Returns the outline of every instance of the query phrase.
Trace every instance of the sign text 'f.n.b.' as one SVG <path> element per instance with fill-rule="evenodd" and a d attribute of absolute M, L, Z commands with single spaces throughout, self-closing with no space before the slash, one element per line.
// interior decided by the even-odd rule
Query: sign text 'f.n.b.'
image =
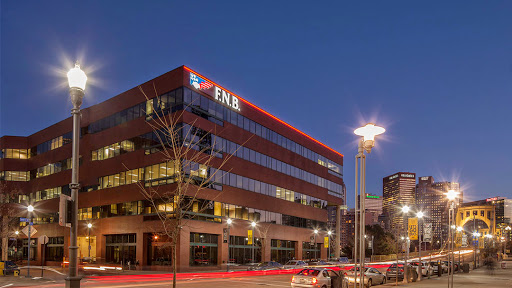
<path fill-rule="evenodd" d="M 190 85 L 194 87 L 195 89 L 200 90 L 204 90 L 208 93 L 212 93 L 211 92 L 210 88 L 214 87 L 213 96 L 215 100 L 235 110 L 240 111 L 240 106 L 239 99 L 235 96 L 228 92 L 214 85 L 208 81 L 200 77 L 193 73 L 190 73 Z"/>

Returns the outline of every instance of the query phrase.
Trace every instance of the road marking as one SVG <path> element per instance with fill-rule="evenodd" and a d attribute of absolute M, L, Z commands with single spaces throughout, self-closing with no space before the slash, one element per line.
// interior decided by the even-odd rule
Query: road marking
<path fill-rule="evenodd" d="M 12 282 L 11 284 L 3 285 L 5 286 L 0 286 L 0 288 L 8 287 L 13 285 Z"/>

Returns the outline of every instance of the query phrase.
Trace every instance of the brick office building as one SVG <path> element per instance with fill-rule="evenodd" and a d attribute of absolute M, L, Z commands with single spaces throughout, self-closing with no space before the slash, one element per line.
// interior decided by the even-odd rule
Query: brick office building
<path fill-rule="evenodd" d="M 172 113 L 185 110 L 181 119 L 182 126 L 195 126 L 202 131 L 214 131 L 221 145 L 217 147 L 220 158 L 240 148 L 222 169 L 226 173 L 199 201 L 207 201 L 210 208 L 196 216 L 191 210 L 191 224 L 183 227 L 178 244 L 178 265 L 181 270 L 197 265 L 218 267 L 229 260 L 240 263 L 250 262 L 251 249 L 256 249 L 255 260 L 276 260 L 282 262 L 292 258 L 299 259 L 316 248 L 325 259 L 327 249 L 323 249 L 323 234 L 317 237 L 317 245 L 311 245 L 313 229 L 318 228 L 324 233 L 327 220 L 327 206 L 345 204 L 343 173 L 343 155 L 186 67 L 182 66 L 141 85 L 150 99 L 146 99 L 138 87 L 129 90 L 101 103 L 82 110 L 80 150 L 80 177 L 78 242 L 80 246 L 79 255 L 88 256 L 87 246 L 91 240 L 91 257 L 107 263 L 136 262 L 156 269 L 170 265 L 170 250 L 159 233 L 161 229 L 152 209 L 145 200 L 136 182 L 165 189 L 173 185 L 170 180 L 177 169 L 163 162 L 152 129 L 146 121 L 151 121 L 155 112 Z M 58 225 L 58 198 L 61 193 L 69 194 L 68 184 L 71 178 L 71 139 L 72 119 L 68 118 L 27 137 L 7 136 L 0 137 L 0 180 L 12 188 L 22 191 L 19 205 L 31 203 L 35 206 L 34 227 L 37 231 L 32 242 L 32 254 L 36 261 L 40 261 L 42 246 L 37 243 L 39 235 L 49 236 L 49 243 L 46 248 L 46 261 L 59 262 L 68 255 L 69 229 Z M 255 231 L 256 245 L 248 245 L 246 237 L 251 221 L 256 221 L 260 227 L 269 226 L 267 233 Z M 18 252 L 10 251 L 10 257 L 27 257 L 28 241 L 19 235 Z M 223 232 L 228 217 L 233 219 L 229 248 L 223 240 Z M 263 256 L 260 238 L 265 236 L 269 240 Z M 18 216 L 27 217 L 22 209 Z M 216 167 L 201 167 L 207 171 Z M 89 237 L 88 223 L 92 224 Z M 155 87 L 159 97 L 154 96 Z"/>

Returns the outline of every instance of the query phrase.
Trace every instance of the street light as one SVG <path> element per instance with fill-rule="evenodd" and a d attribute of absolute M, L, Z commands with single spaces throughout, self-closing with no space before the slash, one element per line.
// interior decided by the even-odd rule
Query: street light
<path fill-rule="evenodd" d="M 251 241 L 252 245 L 252 250 L 251 248 L 252 254 L 252 263 L 253 263 L 257 262 L 255 260 L 255 251 L 254 234 L 255 231 L 254 231 L 257 224 L 255 223 L 257 222 L 252 221 L 251 223 L 251 227 L 253 228 L 252 234 L 251 232 L 252 237 Z"/>
<path fill-rule="evenodd" d="M 328 255 L 327 259 L 329 259 L 331 255 L 330 254 L 331 238 L 332 232 L 330 231 L 327 232 L 328 236 Z"/>
<path fill-rule="evenodd" d="M 424 212 L 420 211 L 416 213 L 416 215 L 418 219 L 418 237 L 419 251 L 419 268 L 420 272 L 419 274 L 418 281 L 421 281 L 422 277 L 422 270 L 421 251 L 421 246 L 422 238 L 421 240 L 422 234 L 422 228 L 421 221 L 424 216 Z M 427 273 L 428 275 L 428 272 Z"/>
<path fill-rule="evenodd" d="M 31 227 L 33 224 L 33 216 L 32 212 L 34 211 L 34 207 L 32 205 L 28 205 L 27 207 L 28 215 L 29 213 L 28 234 L 28 240 L 27 265 L 27 277 L 30 277 L 30 262 L 31 240 Z"/>
<path fill-rule="evenodd" d="M 232 223 L 232 219 L 228 218 L 226 221 L 227 225 L 227 237 L 228 251 L 227 268 L 227 272 L 229 272 L 230 253 L 230 247 L 229 249 L 230 239 L 230 226 Z"/>
<path fill-rule="evenodd" d="M 92 226 L 92 224 L 90 223 L 87 224 L 88 230 L 88 256 L 90 260 L 91 254 L 91 238 L 90 234 Z"/>
<path fill-rule="evenodd" d="M 448 281 L 448 287 L 453 287 L 454 261 L 454 257 L 453 252 L 454 248 L 453 237 L 453 230 L 457 227 L 451 223 L 454 222 L 454 216 L 455 200 L 459 193 L 454 190 L 450 190 L 443 194 L 445 194 L 449 202 L 449 208 L 448 227 L 450 227 L 449 232 L 448 242 L 449 246 L 448 259 L 448 265 L 450 265 Z M 451 281 L 451 286 L 449 285 Z M 451 272 L 451 277 L 450 275 Z"/>
<path fill-rule="evenodd" d="M 403 228 L 406 234 L 407 236 L 408 234 L 408 212 L 410 211 L 410 207 L 406 205 L 404 205 L 401 209 L 401 210 L 403 214 Z M 406 245 L 406 250 L 404 262 L 404 274 L 403 283 L 408 283 L 408 269 L 407 265 L 409 252 L 409 243 L 407 240 Z M 408 241 L 409 237 L 407 237 Z"/>
<path fill-rule="evenodd" d="M 71 101 L 73 105 L 71 112 L 73 116 L 72 163 L 72 177 L 70 185 L 73 216 L 70 232 L 69 261 L 68 277 L 66 279 L 66 288 L 71 288 L 80 287 L 80 282 L 81 278 L 78 274 L 78 248 L 77 244 L 78 222 L 77 214 L 78 210 L 78 191 L 80 187 L 79 180 L 79 155 L 80 119 L 80 107 L 82 103 L 87 79 L 86 75 L 77 62 L 74 67 L 67 74 L 70 91 Z"/>
<path fill-rule="evenodd" d="M 318 231 L 316 228 L 314 231 L 314 242 L 315 260 L 318 260 L 317 249 L 317 241 L 316 237 L 318 233 Z"/>
<path fill-rule="evenodd" d="M 354 270 L 357 271 L 357 263 L 358 255 L 359 253 L 360 267 L 360 271 L 363 271 L 364 267 L 365 253 L 365 241 L 363 237 L 365 234 L 365 210 L 366 180 L 366 156 L 363 152 L 371 153 L 371 149 L 375 146 L 375 137 L 385 132 L 385 129 L 372 123 L 369 123 L 364 126 L 354 130 L 355 134 L 362 137 L 358 144 L 358 153 L 355 157 L 355 208 L 356 206 L 355 221 L 354 258 Z M 364 273 L 361 273 L 360 283 L 364 283 Z M 358 220 L 357 210 L 359 206 L 359 218 Z M 355 288 L 358 282 L 354 280 L 354 286 Z M 358 241 L 359 243 L 359 251 L 358 248 Z M 358 229 L 358 223 L 360 227 Z"/>

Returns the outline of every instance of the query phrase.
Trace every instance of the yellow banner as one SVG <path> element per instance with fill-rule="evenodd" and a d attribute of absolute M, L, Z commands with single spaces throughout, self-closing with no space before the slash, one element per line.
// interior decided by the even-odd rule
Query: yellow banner
<path fill-rule="evenodd" d="M 253 231 L 252 230 L 248 230 L 248 245 L 252 245 L 253 243 L 252 239 L 253 235 Z"/>
<path fill-rule="evenodd" d="M 408 221 L 408 235 L 410 240 L 418 240 L 418 219 L 416 218 L 409 218 Z"/>
<path fill-rule="evenodd" d="M 329 237 L 324 237 L 324 248 L 328 248 L 329 246 Z"/>

